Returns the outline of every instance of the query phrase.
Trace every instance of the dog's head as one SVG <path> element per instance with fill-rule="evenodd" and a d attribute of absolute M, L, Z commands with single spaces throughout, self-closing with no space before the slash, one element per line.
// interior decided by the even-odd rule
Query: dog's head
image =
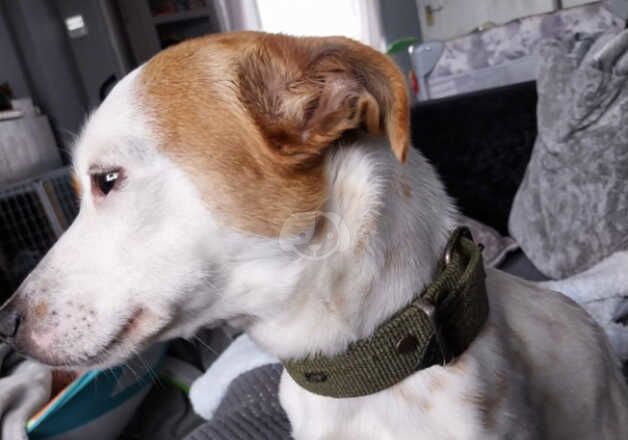
<path fill-rule="evenodd" d="M 0 312 L 0 332 L 28 355 L 49 364 L 76 367 L 107 366 L 123 360 L 133 352 L 159 339 L 188 335 L 209 322 L 256 313 L 256 306 L 266 300 L 256 287 L 270 280 L 291 276 L 285 269 L 289 258 L 302 258 L 281 245 L 279 235 L 315 237 L 325 219 L 303 213 L 319 213 L 329 197 L 324 162 L 337 143 L 363 132 L 386 136 L 395 155 L 404 162 L 408 147 L 408 105 L 403 76 L 385 55 L 346 38 L 297 38 L 256 33 L 232 33 L 193 40 L 164 51 L 122 80 L 87 122 L 75 150 L 75 174 L 81 197 L 81 210 L 75 221 Z M 266 264 L 262 273 L 256 263 L 263 260 Z"/>

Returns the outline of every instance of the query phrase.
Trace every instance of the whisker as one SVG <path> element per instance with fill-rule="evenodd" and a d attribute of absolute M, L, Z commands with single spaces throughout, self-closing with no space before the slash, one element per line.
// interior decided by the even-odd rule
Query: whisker
<path fill-rule="evenodd" d="M 128 370 L 132 372 L 132 373 L 138 381 L 139 379 L 140 381 L 141 377 L 137 372 L 136 370 L 131 367 L 130 363 L 126 363 L 122 365 L 128 369 Z"/>
<path fill-rule="evenodd" d="M 206 348 L 213 354 L 217 356 L 218 356 L 222 353 L 219 352 L 215 349 L 210 346 L 199 337 L 199 336 L 196 335 L 192 338 L 199 342 L 202 346 Z"/>
<path fill-rule="evenodd" d="M 149 365 L 146 362 L 138 351 L 133 347 L 132 351 L 138 360 L 145 371 L 150 377 L 153 384 L 157 384 L 161 386 L 161 381 L 156 371 Z"/>

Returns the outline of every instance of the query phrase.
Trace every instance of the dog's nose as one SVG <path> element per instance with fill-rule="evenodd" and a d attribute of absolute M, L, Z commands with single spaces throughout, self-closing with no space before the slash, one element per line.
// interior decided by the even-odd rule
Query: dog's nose
<path fill-rule="evenodd" d="M 16 335 L 21 322 L 21 315 L 14 310 L 10 310 L 2 309 L 0 312 L 0 339 L 8 339 L 12 338 Z"/>

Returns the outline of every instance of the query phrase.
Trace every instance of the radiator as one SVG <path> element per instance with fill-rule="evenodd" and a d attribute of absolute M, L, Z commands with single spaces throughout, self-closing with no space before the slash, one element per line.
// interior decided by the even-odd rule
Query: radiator
<path fill-rule="evenodd" d="M 78 201 L 71 184 L 71 168 L 63 168 L 0 189 L 0 299 L 7 297 L 36 265 L 64 231 L 71 223 L 78 212 Z"/>

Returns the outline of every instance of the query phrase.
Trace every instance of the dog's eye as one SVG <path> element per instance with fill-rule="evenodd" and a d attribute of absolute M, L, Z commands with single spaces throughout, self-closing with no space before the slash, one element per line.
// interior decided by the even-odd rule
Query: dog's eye
<path fill-rule="evenodd" d="M 95 173 L 91 175 L 92 187 L 96 194 L 104 196 L 106 195 L 114 189 L 115 189 L 120 180 L 121 176 L 120 170 L 110 170 L 108 171 Z"/>

